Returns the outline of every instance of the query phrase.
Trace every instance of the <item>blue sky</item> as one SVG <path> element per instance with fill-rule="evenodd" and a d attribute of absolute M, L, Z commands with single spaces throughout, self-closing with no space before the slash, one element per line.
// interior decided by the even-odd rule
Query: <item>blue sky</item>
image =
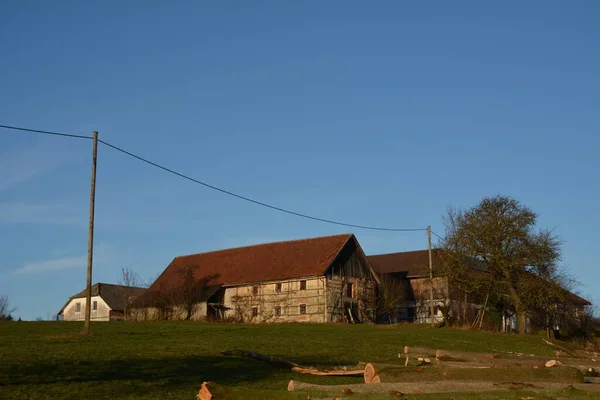
<path fill-rule="evenodd" d="M 51 3 L 7 1 L 0 6 L 0 123 L 83 134 L 98 130 L 100 138 L 202 180 L 268 203 L 316 216 L 362 224 L 408 228 L 431 227 L 442 235 L 442 217 L 449 206 L 470 207 L 486 195 L 510 194 L 540 214 L 540 226 L 554 228 L 564 238 L 564 265 L 583 282 L 582 294 L 600 299 L 595 283 L 600 281 L 596 253 L 599 218 L 600 72 L 600 4 L 594 1 L 468 2 L 250 2 L 96 2 L 60 1 Z M 102 146 L 98 158 L 94 282 L 115 282 L 121 266 L 130 266 L 146 278 L 158 276 L 174 256 L 240 245 L 353 231 L 368 254 L 425 248 L 426 234 L 361 231 L 304 220 L 233 199 L 150 167 Z M 14 315 L 29 319 L 56 314 L 68 296 L 85 288 L 91 142 L 0 130 L 0 292 L 20 308 Z"/>

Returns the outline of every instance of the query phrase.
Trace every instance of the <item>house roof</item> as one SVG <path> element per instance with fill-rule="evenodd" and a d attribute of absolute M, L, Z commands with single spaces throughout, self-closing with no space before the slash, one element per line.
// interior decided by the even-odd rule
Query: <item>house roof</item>
<path fill-rule="evenodd" d="M 429 254 L 428 250 L 418 250 L 416 251 L 401 252 L 367 256 L 369 262 L 375 271 L 380 274 L 401 273 L 406 273 L 407 277 L 415 277 L 429 275 Z M 436 259 L 440 257 L 441 251 L 433 249 L 432 256 L 433 265 L 435 266 Z"/>
<path fill-rule="evenodd" d="M 323 275 L 349 240 L 354 239 L 354 234 L 339 235 L 298 240 L 275 242 L 176 257 L 151 286 L 149 291 L 160 291 L 176 285 L 185 269 L 190 267 L 194 267 L 194 278 L 201 279 L 210 276 L 216 277 L 209 283 L 228 286 L 267 281 L 271 281 Z"/>
<path fill-rule="evenodd" d="M 386 274 L 399 273 L 406 274 L 406 277 L 420 277 L 429 275 L 429 257 L 428 250 L 419 250 L 415 251 L 402 252 L 367 256 L 368 260 L 375 272 L 382 274 Z M 589 301 L 571 292 L 565 290 L 565 300 L 572 304 L 584 306 L 592 304 Z M 434 269 L 441 256 L 443 250 L 437 249 L 432 249 L 432 261 Z"/>
<path fill-rule="evenodd" d="M 112 310 L 121 311 L 125 309 L 126 299 L 131 296 L 138 296 L 148 289 L 136 287 L 102 283 L 97 283 L 91 286 L 91 296 L 98 296 L 102 298 Z M 87 293 L 86 288 L 84 290 L 70 297 L 61 309 L 58 315 L 61 315 L 68 304 L 74 299 L 81 298 L 85 298 Z"/>

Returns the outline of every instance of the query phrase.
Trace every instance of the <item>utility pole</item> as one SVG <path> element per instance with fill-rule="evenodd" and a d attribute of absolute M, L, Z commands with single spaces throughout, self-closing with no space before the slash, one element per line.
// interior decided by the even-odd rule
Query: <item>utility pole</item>
<path fill-rule="evenodd" d="M 91 181 L 90 204 L 89 226 L 88 237 L 88 252 L 87 269 L 85 318 L 83 334 L 85 335 L 89 334 L 90 330 L 91 302 L 92 271 L 93 253 L 94 218 L 95 200 L 96 167 L 97 161 L 97 154 L 98 132 L 94 130 L 93 135 L 93 147 L 92 170 Z"/>
<path fill-rule="evenodd" d="M 431 237 L 431 227 L 429 226 L 427 227 L 428 239 L 428 243 L 429 263 L 430 283 L 431 281 L 430 290 L 430 314 L 431 324 L 432 328 L 435 325 L 434 320 L 434 309 L 435 311 L 434 302 L 434 297 L 433 290 L 434 292 L 433 284 L 434 286 L 433 277 L 432 252 Z"/>

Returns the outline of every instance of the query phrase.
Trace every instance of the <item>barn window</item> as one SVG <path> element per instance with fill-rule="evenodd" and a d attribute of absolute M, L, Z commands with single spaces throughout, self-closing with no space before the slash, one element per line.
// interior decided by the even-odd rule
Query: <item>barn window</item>
<path fill-rule="evenodd" d="M 257 296 L 259 293 L 259 287 L 260 286 L 257 285 L 253 286 L 252 292 L 254 296 Z"/>
<path fill-rule="evenodd" d="M 257 317 L 258 315 L 258 307 L 253 307 L 252 310 L 252 317 Z"/>
<path fill-rule="evenodd" d="M 280 293 L 282 290 L 282 283 L 276 283 L 275 287 L 275 291 L 278 293 Z"/>
<path fill-rule="evenodd" d="M 346 296 L 352 298 L 353 298 L 354 287 L 353 283 L 347 283 L 346 286 Z"/>
<path fill-rule="evenodd" d="M 300 283 L 300 290 L 306 290 L 306 280 L 301 280 Z"/>
<path fill-rule="evenodd" d="M 299 307 L 299 313 L 302 314 L 306 314 L 307 310 L 307 308 L 306 304 L 300 304 Z"/>
<path fill-rule="evenodd" d="M 79 303 L 76 303 L 76 312 L 80 312 L 81 310 L 81 303 L 77 302 Z"/>
<path fill-rule="evenodd" d="M 280 306 L 276 306 L 275 309 L 275 316 L 281 316 L 281 308 Z"/>
<path fill-rule="evenodd" d="M 93 305 L 92 309 L 95 310 L 97 310 L 97 301 L 93 301 Z"/>

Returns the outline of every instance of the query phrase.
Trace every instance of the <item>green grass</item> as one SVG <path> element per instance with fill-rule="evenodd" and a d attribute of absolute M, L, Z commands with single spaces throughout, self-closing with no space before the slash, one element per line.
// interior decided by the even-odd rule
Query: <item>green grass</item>
<path fill-rule="evenodd" d="M 405 345 L 478 352 L 501 352 L 508 351 L 547 356 L 553 355 L 553 349 L 543 343 L 539 337 L 520 337 L 516 335 L 486 333 L 408 325 L 402 327 L 358 325 L 243 325 L 184 322 L 116 323 L 93 323 L 92 334 L 86 337 L 80 335 L 83 324 L 64 322 L 12 322 L 0 324 L 0 399 L 58 399 L 62 398 L 127 399 L 194 399 L 202 381 L 213 381 L 234 389 L 285 390 L 290 379 L 326 384 L 361 383 L 361 378 L 345 377 L 317 377 L 292 373 L 284 369 L 247 359 L 224 357 L 218 352 L 229 349 L 240 348 L 292 359 L 300 364 L 327 367 L 368 362 L 398 363 L 397 355 Z"/>

